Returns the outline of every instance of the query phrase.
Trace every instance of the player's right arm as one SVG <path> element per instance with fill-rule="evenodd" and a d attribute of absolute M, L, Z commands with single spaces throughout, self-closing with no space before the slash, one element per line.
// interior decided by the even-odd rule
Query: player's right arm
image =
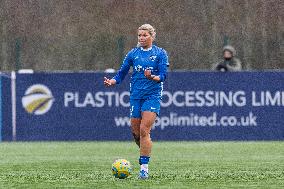
<path fill-rule="evenodd" d="M 124 60 L 122 65 L 117 73 L 112 79 L 107 79 L 109 78 L 104 77 L 104 84 L 107 86 L 112 86 L 116 84 L 120 84 L 128 73 L 130 68 L 133 64 L 132 54 L 133 50 L 131 50 L 126 56 Z"/>

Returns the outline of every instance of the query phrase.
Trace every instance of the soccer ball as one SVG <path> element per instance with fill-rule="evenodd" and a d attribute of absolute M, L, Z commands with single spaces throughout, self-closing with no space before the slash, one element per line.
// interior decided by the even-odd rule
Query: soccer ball
<path fill-rule="evenodd" d="M 132 170 L 132 168 L 130 162 L 125 159 L 117 159 L 117 161 L 116 159 L 112 165 L 112 174 L 117 178 L 122 179 L 126 178 L 131 174 Z"/>

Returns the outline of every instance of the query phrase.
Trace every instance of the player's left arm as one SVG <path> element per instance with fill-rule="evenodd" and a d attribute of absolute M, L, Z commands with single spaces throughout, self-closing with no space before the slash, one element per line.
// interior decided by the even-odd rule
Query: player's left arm
<path fill-rule="evenodd" d="M 165 80 L 167 76 L 167 69 L 169 65 L 168 58 L 167 54 L 165 50 L 162 50 L 159 56 L 159 60 L 158 71 L 159 75 L 152 75 L 150 70 L 145 70 L 144 75 L 149 79 L 157 82 L 161 82 L 165 81 Z"/>

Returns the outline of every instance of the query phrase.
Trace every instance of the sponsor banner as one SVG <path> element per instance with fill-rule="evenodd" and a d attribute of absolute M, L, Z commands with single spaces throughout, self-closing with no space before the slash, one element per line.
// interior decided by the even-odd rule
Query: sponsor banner
<path fill-rule="evenodd" d="M 252 72 L 230 73 L 194 72 L 170 72 L 164 85 L 164 89 L 160 115 L 157 119 L 153 129 L 151 137 L 155 140 L 284 140 L 284 120 L 282 119 L 284 110 L 284 73 L 278 72 Z M 114 87 L 106 88 L 103 84 L 104 73 L 37 73 L 33 74 L 17 74 L 17 140 L 23 141 L 46 140 L 132 140 L 129 115 L 129 75 L 121 84 Z M 107 77 L 113 77 L 109 73 Z"/>

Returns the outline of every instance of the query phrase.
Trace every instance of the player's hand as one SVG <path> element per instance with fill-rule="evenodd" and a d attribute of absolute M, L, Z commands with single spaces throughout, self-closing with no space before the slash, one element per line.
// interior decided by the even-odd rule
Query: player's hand
<path fill-rule="evenodd" d="M 144 71 L 145 78 L 146 77 L 148 79 L 152 80 L 153 78 L 153 76 L 151 74 L 151 70 L 147 69 Z"/>
<path fill-rule="evenodd" d="M 116 80 L 114 79 L 109 79 L 105 77 L 104 78 L 104 85 L 108 87 L 111 86 L 115 85 L 116 84 Z"/>

